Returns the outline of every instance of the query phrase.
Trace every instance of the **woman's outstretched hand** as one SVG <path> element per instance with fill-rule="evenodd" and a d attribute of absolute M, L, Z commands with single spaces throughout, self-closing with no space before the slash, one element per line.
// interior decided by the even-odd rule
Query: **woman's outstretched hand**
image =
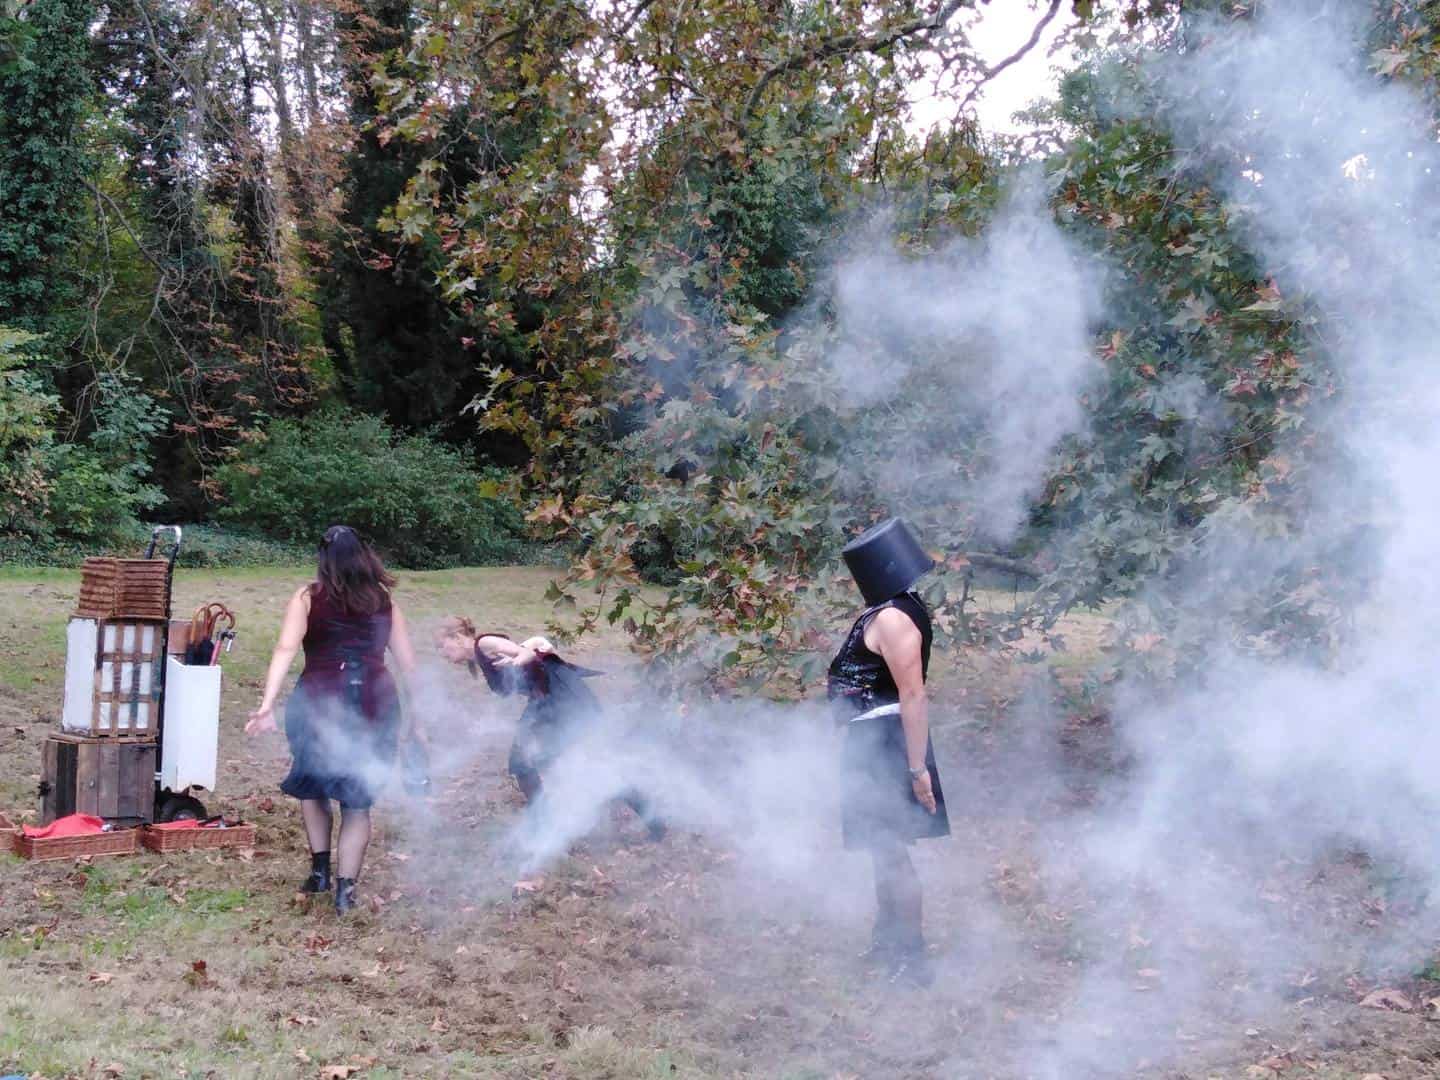
<path fill-rule="evenodd" d="M 263 733 L 277 731 L 277 726 L 275 721 L 273 705 L 263 705 L 251 713 L 244 729 L 247 735 L 255 735 Z"/>

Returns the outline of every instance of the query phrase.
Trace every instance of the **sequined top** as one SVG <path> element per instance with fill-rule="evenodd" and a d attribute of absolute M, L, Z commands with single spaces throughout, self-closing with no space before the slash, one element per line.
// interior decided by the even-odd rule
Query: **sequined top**
<path fill-rule="evenodd" d="M 856 621 L 829 668 L 827 684 L 828 696 L 846 717 L 883 705 L 899 702 L 899 692 L 885 659 L 864 645 L 864 634 L 871 621 L 885 607 L 895 607 L 909 616 L 921 633 L 922 680 L 927 674 L 933 635 L 928 609 L 918 594 L 912 591 L 865 610 Z"/>

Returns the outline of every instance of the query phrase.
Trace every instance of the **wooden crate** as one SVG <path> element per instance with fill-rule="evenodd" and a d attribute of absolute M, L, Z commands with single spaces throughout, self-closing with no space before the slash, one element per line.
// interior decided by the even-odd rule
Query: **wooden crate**
<path fill-rule="evenodd" d="M 64 733 L 49 735 L 42 745 L 41 822 L 45 824 L 73 813 L 85 813 L 125 824 L 138 824 L 152 820 L 156 766 L 156 743 L 108 738 L 90 738 Z"/>
<path fill-rule="evenodd" d="M 87 558 L 82 565 L 81 593 L 76 612 L 76 616 L 103 620 L 166 620 L 169 616 L 169 561 L 164 559 Z"/>
<path fill-rule="evenodd" d="M 13 842 L 13 851 L 22 857 L 33 860 L 43 861 L 112 855 L 134 854 L 138 849 L 138 828 L 120 828 L 111 831 L 88 835 L 50 838 L 31 838 L 24 835 L 23 830 L 16 832 Z"/>
<path fill-rule="evenodd" d="M 166 623 L 94 620 L 74 618 L 67 627 L 66 674 L 62 729 L 70 734 L 152 739 L 157 728 L 161 688 L 160 675 Z"/>
<path fill-rule="evenodd" d="M 149 826 L 142 828 L 140 842 L 147 849 L 159 853 L 230 848 L 251 848 L 255 847 L 256 831 L 255 825 L 237 822 L 223 827 L 175 829 L 166 829 Z"/>

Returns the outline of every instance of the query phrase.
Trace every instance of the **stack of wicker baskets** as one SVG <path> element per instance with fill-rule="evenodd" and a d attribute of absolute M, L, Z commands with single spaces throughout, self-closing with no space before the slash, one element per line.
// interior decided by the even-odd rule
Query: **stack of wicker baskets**
<path fill-rule="evenodd" d="M 85 560 L 82 566 L 81 594 L 76 613 L 78 617 L 102 620 L 120 620 L 161 621 L 169 618 L 167 580 L 169 565 L 165 559 L 128 559 L 92 557 Z"/>

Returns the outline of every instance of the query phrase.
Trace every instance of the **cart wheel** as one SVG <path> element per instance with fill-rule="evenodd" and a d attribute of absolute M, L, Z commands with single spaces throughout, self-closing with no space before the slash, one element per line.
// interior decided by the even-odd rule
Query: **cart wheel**
<path fill-rule="evenodd" d="M 168 794 L 163 797 L 156 815 L 156 820 L 163 823 L 183 820 L 202 820 L 207 817 L 206 808 L 199 800 L 189 795 Z"/>

